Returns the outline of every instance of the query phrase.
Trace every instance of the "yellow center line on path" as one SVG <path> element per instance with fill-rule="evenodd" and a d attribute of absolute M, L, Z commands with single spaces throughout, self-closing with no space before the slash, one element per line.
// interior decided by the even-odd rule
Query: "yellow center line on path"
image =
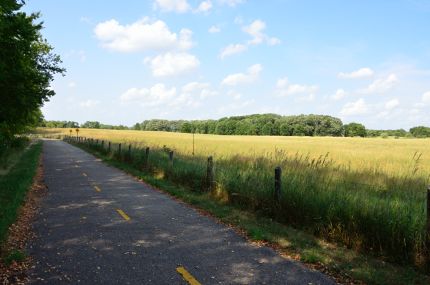
<path fill-rule="evenodd" d="M 120 209 L 117 209 L 117 212 L 127 221 L 131 220 L 130 219 L 130 217 L 126 214 L 125 213 L 125 212 Z"/>
<path fill-rule="evenodd" d="M 191 285 L 201 285 L 201 283 L 196 280 L 184 267 L 180 266 L 181 267 L 177 267 L 176 270 L 178 273 L 182 275 L 183 279 L 189 283 Z"/>
<path fill-rule="evenodd" d="M 86 173 L 82 173 L 83 176 L 87 177 L 87 174 Z"/>
<path fill-rule="evenodd" d="M 95 191 L 100 192 L 101 192 L 101 190 L 96 184 L 94 187 Z"/>

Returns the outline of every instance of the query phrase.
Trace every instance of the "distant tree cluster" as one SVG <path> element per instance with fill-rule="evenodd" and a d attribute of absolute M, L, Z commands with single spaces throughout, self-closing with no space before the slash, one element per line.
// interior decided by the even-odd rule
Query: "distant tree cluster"
<path fill-rule="evenodd" d="M 430 137 L 430 127 L 421 126 L 417 126 L 410 129 L 410 133 L 415 137 Z"/>
<path fill-rule="evenodd" d="M 79 128 L 79 127 L 83 128 L 104 129 L 110 129 L 125 130 L 129 129 L 129 127 L 122 125 L 113 125 L 103 124 L 97 121 L 87 121 L 81 125 L 77 122 L 71 121 L 67 121 L 43 120 L 39 123 L 39 127 L 56 128 Z"/>
<path fill-rule="evenodd" d="M 134 125 L 133 129 L 139 130 L 156 131 L 165 131 L 174 132 L 211 134 L 230 135 L 261 135 L 300 136 L 343 136 L 343 125 L 341 120 L 330 116 L 320 115 L 281 116 L 274 114 L 253 114 L 255 115 L 227 117 L 216 120 L 194 120 L 190 121 L 180 120 L 173 121 L 165 120 L 148 120 Z"/>
<path fill-rule="evenodd" d="M 272 136 L 323 136 L 366 137 L 430 137 L 430 128 L 422 126 L 411 128 L 409 132 L 403 129 L 391 130 L 367 130 L 363 124 L 353 122 L 344 125 L 339 118 L 323 115 L 307 115 L 285 116 L 273 114 L 255 114 L 253 115 L 226 117 L 218 120 L 168 120 L 158 119 L 146 120 L 141 123 L 137 123 L 130 128 L 126 126 L 120 125 L 116 126 L 103 124 L 97 121 L 88 121 L 79 126 L 78 122 L 62 121 L 42 121 L 41 126 L 54 128 L 75 128 L 77 127 L 99 129 L 114 129 L 121 130 L 128 129 L 150 131 L 158 131 L 190 133 L 230 135 L 249 135 Z"/>
<path fill-rule="evenodd" d="M 79 123 L 72 121 L 45 121 L 45 120 L 41 122 L 39 126 L 41 127 L 54 128 L 75 128 L 79 127 Z"/>
<path fill-rule="evenodd" d="M 394 130 L 367 130 L 367 137 L 410 137 L 414 136 L 414 135 L 407 131 L 403 129 L 398 129 Z"/>

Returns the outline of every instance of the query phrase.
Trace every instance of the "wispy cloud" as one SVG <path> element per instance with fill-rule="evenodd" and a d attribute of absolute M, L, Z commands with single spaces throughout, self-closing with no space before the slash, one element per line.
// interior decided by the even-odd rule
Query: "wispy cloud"
<path fill-rule="evenodd" d="M 233 86 L 242 84 L 246 84 L 255 82 L 259 77 L 260 72 L 261 73 L 262 69 L 262 65 L 258 64 L 254 64 L 256 65 L 253 65 L 248 68 L 246 73 L 239 73 L 231 74 L 224 78 L 221 83 L 223 85 Z"/>
<path fill-rule="evenodd" d="M 365 67 L 367 68 L 361 68 L 355 71 L 349 72 L 350 73 L 341 72 L 338 74 L 338 78 L 345 79 L 352 79 L 365 78 L 370 77 L 374 75 L 374 71 L 372 69 Z"/>

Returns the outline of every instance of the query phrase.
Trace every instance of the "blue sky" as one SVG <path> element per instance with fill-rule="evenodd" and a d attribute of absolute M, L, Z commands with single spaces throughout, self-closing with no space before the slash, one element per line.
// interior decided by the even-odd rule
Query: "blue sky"
<path fill-rule="evenodd" d="M 130 125 L 151 118 L 182 119 L 204 119 L 256 113 L 301 114 L 325 114 L 339 117 L 345 122 L 358 121 L 370 128 L 407 128 L 417 125 L 430 125 L 430 1 L 422 0 L 339 1 L 281 0 L 264 1 L 240 0 L 185 0 L 123 1 L 103 0 L 82 1 L 28 0 L 24 11 L 40 11 L 45 28 L 43 34 L 62 58 L 67 72 L 65 77 L 57 76 L 52 85 L 57 94 L 42 109 L 47 120 L 72 120 L 82 123 L 88 120 L 97 120 L 105 123 Z"/>

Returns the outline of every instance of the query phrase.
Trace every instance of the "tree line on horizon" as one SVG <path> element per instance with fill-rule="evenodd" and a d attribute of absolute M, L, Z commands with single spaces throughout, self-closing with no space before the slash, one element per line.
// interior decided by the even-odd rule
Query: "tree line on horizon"
<path fill-rule="evenodd" d="M 43 121 L 40 125 L 41 127 L 56 128 L 76 128 L 111 129 L 124 130 L 126 129 L 148 131 L 159 131 L 189 133 L 228 135 L 286 136 L 308 136 L 359 137 L 430 137 L 430 127 L 420 126 L 414 127 L 407 131 L 403 129 L 389 130 L 374 130 L 366 129 L 363 124 L 352 122 L 354 123 L 345 124 L 338 118 L 326 115 L 301 115 L 283 116 L 275 114 L 255 114 L 251 115 L 226 117 L 216 120 L 172 120 L 156 119 L 146 120 L 141 123 L 137 123 L 130 127 L 119 125 L 119 126 L 103 124 L 97 121 L 88 121 L 81 125 L 79 123 L 71 121 Z"/>

